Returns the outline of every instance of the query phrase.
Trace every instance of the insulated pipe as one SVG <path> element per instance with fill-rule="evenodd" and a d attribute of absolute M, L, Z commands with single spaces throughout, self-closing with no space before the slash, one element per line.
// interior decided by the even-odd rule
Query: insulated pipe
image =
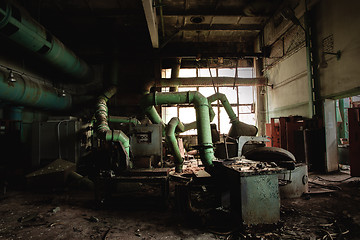
<path fill-rule="evenodd" d="M 215 93 L 207 98 L 210 106 L 211 106 L 211 103 L 217 100 L 220 100 L 228 115 L 230 119 L 230 121 L 232 125 L 228 134 L 230 137 L 237 138 L 240 136 L 254 136 L 257 134 L 257 130 L 256 126 L 246 124 L 240 121 L 234 112 L 225 94 L 219 93 Z"/>
<path fill-rule="evenodd" d="M 196 121 L 190 123 L 184 124 L 184 131 L 187 131 L 192 129 L 196 129 L 197 125 L 196 127 Z M 209 104 L 209 115 L 210 123 L 212 122 L 215 116 L 215 113 L 211 106 L 211 104 Z"/>
<path fill-rule="evenodd" d="M 108 119 L 109 122 L 120 123 L 131 123 L 135 125 L 140 125 L 140 121 L 138 119 L 134 118 L 125 117 L 113 116 L 109 116 Z"/>
<path fill-rule="evenodd" d="M 108 114 L 107 101 L 117 92 L 117 88 L 114 86 L 106 90 L 102 95 L 98 97 L 96 105 L 97 111 L 96 109 L 95 117 L 97 121 L 97 126 L 96 131 L 99 138 L 104 140 L 107 141 L 120 141 L 124 147 L 128 158 L 129 156 L 129 138 L 120 130 L 111 130 L 109 126 L 108 125 Z"/>
<path fill-rule="evenodd" d="M 149 106 L 145 106 L 144 108 L 144 111 L 150 119 L 152 123 L 157 124 L 161 124 L 164 130 L 166 126 L 164 122 L 158 113 L 153 105 Z M 144 106 L 143 103 L 142 106 Z"/>
<path fill-rule="evenodd" d="M 184 126 L 181 122 L 178 117 L 173 117 L 169 122 L 167 126 L 166 127 L 166 141 L 170 148 L 175 159 L 175 171 L 178 172 L 182 172 L 183 165 L 183 161 L 175 134 L 175 131 L 177 127 L 182 133 L 184 130 Z"/>
<path fill-rule="evenodd" d="M 214 152 L 212 142 L 210 125 L 209 112 L 208 101 L 203 95 L 198 92 L 194 91 L 188 91 L 190 92 L 162 93 L 150 93 L 143 96 L 141 104 L 147 114 L 152 116 L 150 117 L 158 121 L 152 123 L 163 123 L 159 115 L 156 111 L 156 109 L 154 114 L 154 105 L 172 104 L 189 103 L 193 103 L 195 106 L 197 123 L 199 151 L 202 162 L 207 169 L 213 166 Z"/>
<path fill-rule="evenodd" d="M 7 81 L 8 74 L 0 70 L 0 99 L 9 102 L 19 105 L 40 108 L 50 110 L 65 110 L 70 108 L 72 104 L 72 98 L 70 94 L 66 94 L 65 96 L 60 96 L 57 90 L 53 88 L 46 86 L 32 80 L 32 78 L 18 75 L 19 74 L 13 74 L 17 82 L 11 82 Z"/>
<path fill-rule="evenodd" d="M 69 75 L 78 79 L 83 79 L 89 76 L 89 66 L 84 61 L 79 58 L 70 50 L 66 47 L 55 37 L 50 33 L 41 25 L 29 16 L 25 9 L 19 6 L 15 6 L 4 0 L 0 0 L 0 34 L 14 41 L 30 51 L 40 55 L 51 64 Z"/>

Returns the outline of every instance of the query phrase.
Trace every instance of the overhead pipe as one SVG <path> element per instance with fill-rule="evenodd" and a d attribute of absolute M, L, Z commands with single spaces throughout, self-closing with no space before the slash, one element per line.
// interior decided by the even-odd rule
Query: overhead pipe
<path fill-rule="evenodd" d="M 14 41 L 30 51 L 39 55 L 52 65 L 61 70 L 68 75 L 78 79 L 86 79 L 90 74 L 90 68 L 85 62 L 78 57 L 61 42 L 41 25 L 32 18 L 29 15 L 25 9 L 17 5 L 16 6 L 5 0 L 0 0 L 0 34 Z"/>
<path fill-rule="evenodd" d="M 207 98 L 210 106 L 213 101 L 220 100 L 226 112 L 230 119 L 230 122 L 232 125 L 229 131 L 228 135 L 233 138 L 237 138 L 240 136 L 254 136 L 256 135 L 258 130 L 256 126 L 247 124 L 240 121 L 234 112 L 225 94 L 219 93 L 215 93 Z"/>
<path fill-rule="evenodd" d="M 182 104 L 186 103 L 191 104 L 192 102 L 195 106 L 197 123 L 198 137 L 198 146 L 202 162 L 208 171 L 213 165 L 214 153 L 212 142 L 210 125 L 209 112 L 208 101 L 203 95 L 198 92 L 194 91 L 188 91 L 190 92 L 163 93 L 159 93 L 155 92 L 144 95 L 142 99 L 141 104 L 147 114 L 151 119 L 155 123 L 163 124 L 161 118 L 153 106 L 159 105 L 170 104 Z"/>
<path fill-rule="evenodd" d="M 0 99 L 17 105 L 33 107 L 40 108 L 47 110 L 65 110 L 69 109 L 72 105 L 72 97 L 69 93 L 64 96 L 59 94 L 58 90 L 48 86 L 43 85 L 39 83 L 32 78 L 24 75 L 21 76 L 15 73 L 13 76 L 16 81 L 14 82 L 8 81 L 9 74 L 4 71 L 0 70 Z"/>
<path fill-rule="evenodd" d="M 212 81 L 214 82 L 214 85 L 221 87 L 233 87 L 235 82 L 235 86 L 267 86 L 267 78 L 263 77 L 251 78 L 244 78 L 224 77 L 202 77 L 180 78 L 175 78 L 171 77 L 171 79 L 167 79 L 163 78 L 157 81 L 154 80 L 148 81 L 144 87 L 144 92 L 150 92 L 150 88 L 156 84 L 156 87 L 171 87 L 184 86 L 188 87 L 203 86 L 213 86 Z"/>
<path fill-rule="evenodd" d="M 130 145 L 129 142 L 129 138 L 120 130 L 111 130 L 108 124 L 108 113 L 107 102 L 117 91 L 117 87 L 113 86 L 109 88 L 102 94 L 102 95 L 98 97 L 96 104 L 96 109 L 95 117 L 97 122 L 97 126 L 96 131 L 98 137 L 106 141 L 112 141 L 117 142 L 117 141 L 121 142 L 126 152 L 127 156 L 127 159 L 130 155 L 129 154 L 129 149 Z"/>
<path fill-rule="evenodd" d="M 180 133 L 184 131 L 184 126 L 181 121 L 177 117 L 173 117 L 169 122 L 167 126 L 166 127 L 166 142 L 171 150 L 175 160 L 175 171 L 178 172 L 182 172 L 183 164 L 183 159 L 181 155 L 177 140 L 175 134 L 176 129 L 179 129 Z"/>

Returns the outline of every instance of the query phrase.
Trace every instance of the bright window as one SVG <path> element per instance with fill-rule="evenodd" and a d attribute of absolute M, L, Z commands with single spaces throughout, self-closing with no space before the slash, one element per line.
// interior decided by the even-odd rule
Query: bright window
<path fill-rule="evenodd" d="M 255 125 L 254 102 L 255 97 L 254 86 L 223 87 L 212 86 L 210 81 L 209 86 L 187 87 L 179 87 L 178 92 L 191 91 L 198 91 L 206 97 L 214 94 L 216 88 L 216 91 L 225 94 L 234 112 L 239 118 L 239 120 L 245 123 Z M 176 106 L 162 106 L 162 119 L 167 124 L 172 117 L 179 117 L 183 123 L 188 123 L 196 121 L 196 117 L 195 108 L 186 104 L 179 104 Z M 215 123 L 221 134 L 227 134 L 231 126 L 229 117 L 220 101 L 216 101 L 212 103 L 212 107 L 216 115 L 211 123 Z M 210 73 L 208 68 L 201 68 L 197 69 L 180 69 L 179 77 L 185 78 L 196 77 L 210 77 Z M 221 68 L 217 69 L 211 69 L 211 73 L 212 77 L 235 77 L 235 68 Z M 238 68 L 238 78 L 249 78 L 253 77 L 253 68 Z M 196 129 L 181 133 L 184 134 L 195 134 L 197 133 Z M 168 77 L 171 73 L 164 69 L 162 75 Z M 166 92 L 169 88 L 163 88 Z"/>

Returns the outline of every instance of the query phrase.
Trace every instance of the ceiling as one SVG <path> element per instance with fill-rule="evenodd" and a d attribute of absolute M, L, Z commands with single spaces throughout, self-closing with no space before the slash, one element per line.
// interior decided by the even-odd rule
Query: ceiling
<path fill-rule="evenodd" d="M 18 0 L 29 12 L 32 17 L 43 25 L 71 49 L 88 61 L 95 63 L 100 63 L 107 60 L 116 47 L 123 57 L 129 58 L 136 57 L 150 58 L 159 57 L 163 58 L 182 57 L 235 57 L 258 56 L 261 52 L 255 51 L 254 44 L 268 20 L 282 8 L 289 4 L 293 9 L 299 1 L 293 0 L 161 0 L 156 0 L 153 4 L 156 14 L 159 48 L 153 48 L 146 16 L 144 12 L 144 2 L 151 4 L 150 0 L 43 0 Z"/>

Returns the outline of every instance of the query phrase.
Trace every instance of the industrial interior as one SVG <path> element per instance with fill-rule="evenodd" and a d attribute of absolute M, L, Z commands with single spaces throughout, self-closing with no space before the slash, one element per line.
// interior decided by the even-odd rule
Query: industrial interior
<path fill-rule="evenodd" d="M 2 155 L 0 159 L 0 239 L 357 239 L 360 235 L 359 184 L 360 168 L 360 69 L 357 64 L 360 53 L 360 2 L 348 0 L 107 0 L 78 0 L 74 1 L 46 0 L 0 0 L 0 136 Z"/>

